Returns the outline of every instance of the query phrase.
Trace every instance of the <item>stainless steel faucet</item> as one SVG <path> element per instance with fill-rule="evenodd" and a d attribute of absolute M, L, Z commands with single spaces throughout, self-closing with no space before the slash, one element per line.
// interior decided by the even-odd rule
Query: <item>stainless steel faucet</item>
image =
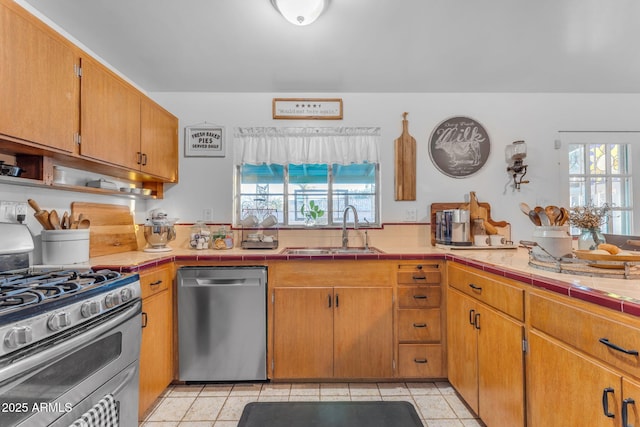
<path fill-rule="evenodd" d="M 347 215 L 349 209 L 353 210 L 354 222 L 354 230 L 358 230 L 358 215 L 355 206 L 351 205 L 347 205 L 343 212 L 342 240 L 342 248 L 347 250 L 348 246 L 348 232 L 346 227 Z"/>

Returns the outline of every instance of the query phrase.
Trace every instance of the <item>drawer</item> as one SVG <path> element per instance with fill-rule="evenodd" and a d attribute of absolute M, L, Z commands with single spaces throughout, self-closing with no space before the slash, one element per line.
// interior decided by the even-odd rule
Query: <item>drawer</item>
<path fill-rule="evenodd" d="M 400 284 L 414 285 L 435 284 L 440 284 L 441 280 L 441 268 L 440 264 L 399 264 L 397 272 L 397 283 Z"/>
<path fill-rule="evenodd" d="M 448 270 L 448 285 L 470 296 L 475 299 L 495 308 L 512 317 L 520 321 L 524 321 L 524 289 L 518 285 L 513 281 L 488 273 L 480 272 L 476 273 L 473 269 L 456 265 L 451 263 Z"/>
<path fill-rule="evenodd" d="M 640 351 L 640 321 L 636 318 L 595 306 L 591 308 L 588 303 L 574 302 L 568 298 L 548 297 L 533 293 L 530 297 L 530 316 L 531 327 L 536 329 L 578 349 L 590 356 L 598 359 L 636 377 L 640 377 L 640 360 L 638 355 L 628 354 L 620 350 Z M 600 341 L 605 339 L 609 346 Z M 619 350 L 611 347 L 615 345 Z"/>
<path fill-rule="evenodd" d="M 173 280 L 173 272 L 171 267 L 162 267 L 160 268 L 156 268 L 140 271 L 140 277 L 142 296 L 143 299 L 155 294 L 170 287 Z"/>
<path fill-rule="evenodd" d="M 399 351 L 398 375 L 403 378 L 440 378 L 445 377 L 443 366 L 442 347 L 440 344 L 399 344 Z"/>
<path fill-rule="evenodd" d="M 298 259 L 270 264 L 269 271 L 270 286 L 364 286 L 368 287 L 377 286 L 389 286 L 393 279 L 393 264 L 384 262 L 361 260 L 357 261 L 349 260 L 316 260 L 310 261 Z"/>
<path fill-rule="evenodd" d="M 406 286 L 400 285 L 397 290 L 398 296 L 398 303 L 400 308 L 439 308 L 441 301 L 441 286 Z"/>
<path fill-rule="evenodd" d="M 404 342 L 439 342 L 441 338 L 441 314 L 440 309 L 398 309 L 398 333 L 399 341 Z"/>

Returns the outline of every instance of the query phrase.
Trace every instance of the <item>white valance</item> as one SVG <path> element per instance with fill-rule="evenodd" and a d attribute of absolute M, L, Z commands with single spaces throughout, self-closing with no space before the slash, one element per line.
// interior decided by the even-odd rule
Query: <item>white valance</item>
<path fill-rule="evenodd" d="M 346 165 L 356 163 L 379 163 L 379 153 L 380 127 L 351 127 L 328 128 L 315 127 L 293 128 L 259 127 L 249 127 L 247 128 L 236 128 L 234 134 L 234 164 L 339 164 Z"/>

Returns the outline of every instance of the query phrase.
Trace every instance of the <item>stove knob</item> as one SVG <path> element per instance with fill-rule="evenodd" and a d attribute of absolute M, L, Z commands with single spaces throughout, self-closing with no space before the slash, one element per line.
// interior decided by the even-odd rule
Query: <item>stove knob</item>
<path fill-rule="evenodd" d="M 123 288 L 120 292 L 120 297 L 122 302 L 126 302 L 132 299 L 133 295 L 133 293 L 131 289 L 127 288 Z"/>
<path fill-rule="evenodd" d="M 9 330 L 5 336 L 4 340 L 5 344 L 8 348 L 16 348 L 19 346 L 30 343 L 33 340 L 31 327 L 27 326 L 22 326 L 20 327 L 14 327 Z"/>
<path fill-rule="evenodd" d="M 49 317 L 47 324 L 50 330 L 54 331 L 58 331 L 70 325 L 70 318 L 68 313 L 64 312 L 60 312 L 54 314 Z"/>
<path fill-rule="evenodd" d="M 120 304 L 121 302 L 120 295 L 117 293 L 109 293 L 105 298 L 105 306 L 108 308 L 112 308 Z"/>
<path fill-rule="evenodd" d="M 87 318 L 97 314 L 100 313 L 101 306 L 99 301 L 90 301 L 82 304 L 81 309 L 81 313 L 82 317 Z"/>

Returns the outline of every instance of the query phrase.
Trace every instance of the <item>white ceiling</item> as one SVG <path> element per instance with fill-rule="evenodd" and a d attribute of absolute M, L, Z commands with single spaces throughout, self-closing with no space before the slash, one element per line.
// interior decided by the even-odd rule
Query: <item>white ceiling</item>
<path fill-rule="evenodd" d="M 280 92 L 571 92 L 640 93 L 640 1 L 632 0 L 332 0 L 327 11 L 312 25 L 299 28 L 286 22 L 273 8 L 269 0 L 22 0 L 42 13 L 146 91 Z"/>

